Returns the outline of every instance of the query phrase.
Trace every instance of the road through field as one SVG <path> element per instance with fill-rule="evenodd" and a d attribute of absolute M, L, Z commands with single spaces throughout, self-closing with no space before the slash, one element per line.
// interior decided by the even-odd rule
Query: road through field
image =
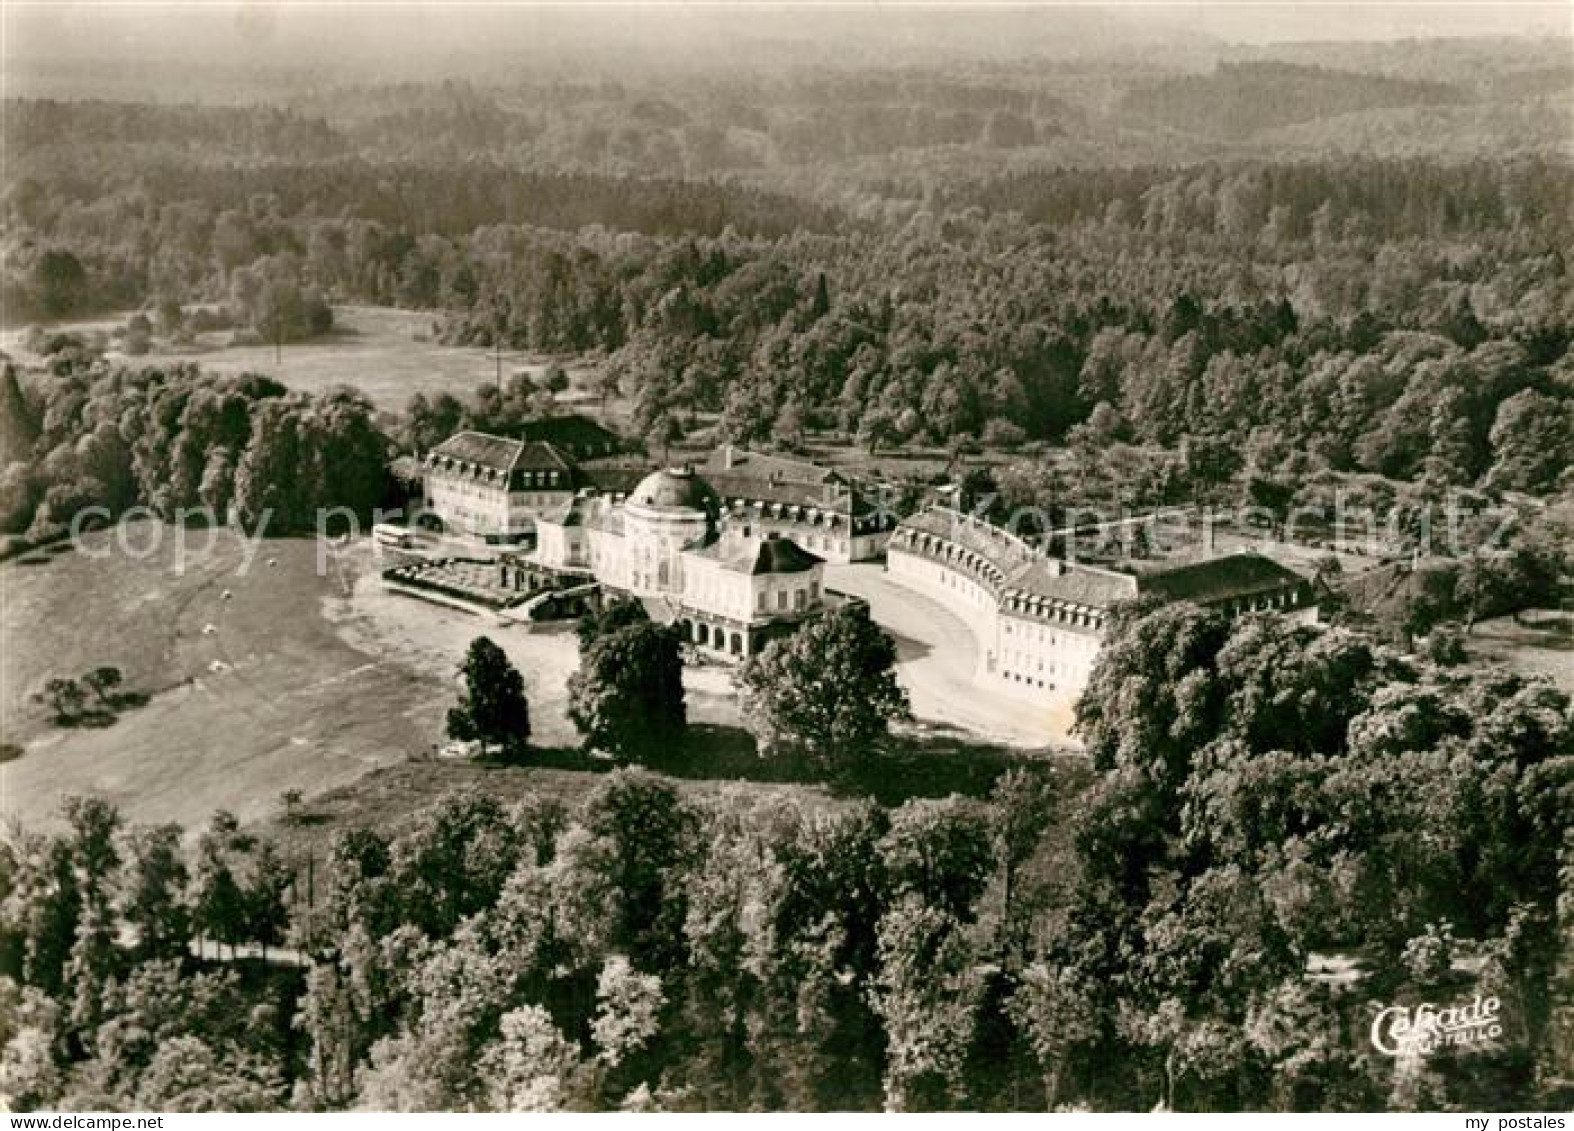
<path fill-rule="evenodd" d="M 962 617 L 932 596 L 892 579 L 880 564 L 860 563 L 826 567 L 826 586 L 868 599 L 873 618 L 897 639 L 898 650 L 898 678 L 910 695 L 914 715 L 920 722 L 968 731 L 977 736 L 1021 748 L 1068 744 L 1069 712 L 1042 708 L 980 685 L 975 679 L 980 647 L 973 628 Z"/>

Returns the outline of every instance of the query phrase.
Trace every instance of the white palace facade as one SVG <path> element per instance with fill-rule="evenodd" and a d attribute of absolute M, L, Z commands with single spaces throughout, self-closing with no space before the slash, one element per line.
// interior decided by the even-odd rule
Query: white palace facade
<path fill-rule="evenodd" d="M 528 563 L 553 574 L 598 582 L 606 590 L 641 598 L 682 627 L 692 645 L 720 659 L 741 660 L 825 610 L 824 559 L 779 532 L 730 517 L 717 490 L 692 468 L 673 468 L 649 473 L 625 499 L 583 491 L 559 510 L 536 517 L 537 546 Z"/>
<path fill-rule="evenodd" d="M 1316 621 L 1317 609 L 1312 585 L 1298 574 L 1258 553 L 1240 552 L 1185 562 L 1126 562 L 1115 568 L 1053 558 L 1017 536 L 982 519 L 942 507 L 930 507 L 900 522 L 887 547 L 887 565 L 891 576 L 938 599 L 970 624 L 978 640 L 980 682 L 1037 702 L 1065 705 L 1084 690 L 1116 606 L 1149 595 L 1162 600 L 1186 600 L 1230 614 L 1274 610 L 1301 621 Z"/>
<path fill-rule="evenodd" d="M 464 430 L 432 449 L 422 462 L 426 510 L 447 530 L 490 543 L 514 543 L 546 535 L 539 520 L 560 517 L 585 490 L 617 496 L 632 482 L 631 468 L 578 463 L 565 449 L 549 441 L 510 438 Z M 843 563 L 879 558 L 897 520 L 863 484 L 816 464 L 724 445 L 692 470 L 708 489 L 718 515 L 735 532 L 747 537 L 782 536 L 829 562 Z"/>

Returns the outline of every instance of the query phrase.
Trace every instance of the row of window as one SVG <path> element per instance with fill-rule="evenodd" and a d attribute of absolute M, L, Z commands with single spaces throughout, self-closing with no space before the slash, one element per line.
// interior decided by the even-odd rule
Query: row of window
<path fill-rule="evenodd" d="M 809 602 L 818 598 L 818 583 L 812 581 L 806 589 L 798 588 L 791 591 L 791 607 L 793 611 L 802 611 L 807 608 Z M 774 602 L 775 612 L 789 611 L 789 591 L 784 588 L 774 591 Z M 771 612 L 772 592 L 763 590 L 757 593 L 757 612 Z"/>
<path fill-rule="evenodd" d="M 1083 664 L 1075 662 L 1058 664 L 1053 661 L 1047 662 L 1041 658 L 1036 659 L 1027 653 L 1015 651 L 1007 651 L 1002 655 L 1005 662 L 1019 665 L 1025 670 L 1035 668 L 1038 673 L 1046 672 L 1051 675 L 1072 675 L 1083 669 Z"/>
<path fill-rule="evenodd" d="M 1065 643 L 1072 645 L 1079 644 L 1082 638 L 1074 636 L 1060 637 L 1054 632 L 1041 625 L 1015 625 L 1009 620 L 1003 620 L 1003 634 L 1007 636 L 1018 636 L 1030 642 L 1035 640 L 1039 643 L 1058 644 L 1064 639 Z"/>
<path fill-rule="evenodd" d="M 445 480 L 463 483 L 475 483 L 489 489 L 496 489 L 500 485 L 502 472 L 481 468 L 469 469 L 460 467 L 440 465 L 432 469 Z M 510 485 L 512 490 L 551 487 L 568 489 L 566 473 L 555 470 L 541 471 L 517 471 L 512 474 Z"/>

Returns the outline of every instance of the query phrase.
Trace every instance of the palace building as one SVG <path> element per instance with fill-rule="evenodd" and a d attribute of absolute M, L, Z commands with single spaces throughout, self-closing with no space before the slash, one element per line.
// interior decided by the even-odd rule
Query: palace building
<path fill-rule="evenodd" d="M 841 563 L 878 559 L 897 524 L 896 515 L 863 483 L 810 462 L 748 451 L 729 444 L 720 448 L 695 470 L 714 487 L 730 524 L 749 535 L 774 533 L 791 539 L 830 562 Z"/>
<path fill-rule="evenodd" d="M 574 497 L 576 486 L 575 466 L 559 449 L 547 442 L 510 439 L 473 431 L 459 432 L 433 449 L 424 460 L 425 508 L 440 519 L 446 529 L 491 542 L 513 542 L 533 532 L 537 514 L 563 505 Z"/>
<path fill-rule="evenodd" d="M 537 439 L 512 439 L 468 430 L 456 434 L 432 450 L 423 461 L 426 507 L 448 530 L 492 542 L 516 542 L 534 533 L 541 537 L 559 538 L 561 531 L 544 531 L 538 521 L 541 517 L 577 522 L 584 514 L 573 506 L 584 490 L 617 496 L 630 489 L 629 468 L 577 461 L 558 443 Z M 827 561 L 842 563 L 878 558 L 896 525 L 896 517 L 861 483 L 809 462 L 748 451 L 726 445 L 694 469 L 697 481 L 705 484 L 705 507 L 732 532 L 749 539 L 779 534 Z M 594 453 L 607 445 L 582 427 L 572 435 L 583 442 L 573 450 Z M 583 553 L 589 553 L 588 540 L 581 536 Z M 650 505 L 630 497 L 636 508 Z"/>
<path fill-rule="evenodd" d="M 984 682 L 1035 700 L 1073 701 L 1085 688 L 1115 606 L 1150 595 L 1162 601 L 1183 600 L 1234 614 L 1275 609 L 1298 620 L 1316 621 L 1317 608 L 1312 584 L 1293 571 L 1258 553 L 1242 552 L 1189 561 L 1123 562 L 1115 566 L 1098 566 L 1052 557 L 1013 534 L 976 517 L 940 507 L 930 507 L 902 521 L 890 539 L 886 559 L 891 576 L 938 598 L 972 626 L 980 642 L 980 677 Z"/>
<path fill-rule="evenodd" d="M 691 643 L 717 657 L 739 661 L 825 609 L 824 559 L 777 532 L 731 518 L 715 488 L 690 467 L 652 471 L 623 499 L 583 492 L 557 510 L 536 517 L 537 545 L 528 565 L 552 573 L 597 581 L 603 588 L 644 599 L 682 626 Z"/>

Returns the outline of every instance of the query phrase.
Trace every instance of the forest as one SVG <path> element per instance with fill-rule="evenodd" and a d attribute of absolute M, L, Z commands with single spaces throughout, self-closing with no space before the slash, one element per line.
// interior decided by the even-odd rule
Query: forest
<path fill-rule="evenodd" d="M 72 314 L 143 301 L 173 334 L 213 302 L 268 341 L 310 334 L 323 297 L 441 311 L 448 341 L 602 357 L 601 387 L 632 402 L 635 439 L 696 433 L 747 443 L 830 432 L 874 448 L 909 443 L 1066 441 L 1074 428 L 1092 426 L 1102 439 L 1170 449 L 1198 435 L 1281 455 L 1259 472 L 1292 480 L 1319 468 L 1433 485 L 1547 495 L 1574 459 L 1569 285 L 1562 249 L 1570 245 L 1569 181 L 1562 166 L 1538 158 L 1506 163 L 1324 162 L 1315 166 L 1071 172 L 953 187 L 954 198 L 892 226 L 800 224 L 751 190 L 718 185 L 666 199 L 618 181 L 605 199 L 580 191 L 577 179 L 512 190 L 483 166 L 425 170 L 327 166 L 274 168 L 275 182 L 221 170 L 181 175 L 181 198 L 160 204 L 155 180 L 97 188 L 89 201 L 20 181 L 7 199 L 27 241 L 10 260 L 8 309 Z M 515 198 L 526 209 L 587 208 L 610 219 L 587 228 L 508 222 Z M 53 488 L 91 498 L 57 460 L 23 494 L 35 503 Z M 718 221 L 759 209 L 794 231 L 782 236 Z M 72 398 L 71 385 L 44 384 L 32 399 Z M 32 515 L 12 505 L 10 527 L 24 530 Z"/>
<path fill-rule="evenodd" d="M 1537 1072 L 1549 1052 L 1551 1005 L 1571 989 L 1566 953 L 1574 758 L 1567 697 L 1511 676 L 1468 677 L 1370 645 L 1350 633 L 1176 607 L 1130 611 L 1101 657 L 1078 715 L 1092 761 L 1010 768 L 986 794 L 881 805 L 844 788 L 829 805 L 738 790 L 698 800 L 658 773 L 619 768 L 573 807 L 539 796 L 508 807 L 482 793 L 454 794 L 398 827 L 341 829 L 317 867 L 221 812 L 193 841 L 173 827 L 131 827 L 103 800 L 69 799 L 60 833 L 8 840 L 0 854 L 0 1073 L 22 1105 L 79 1109 L 675 1110 L 968 1109 L 1416 1110 L 1564 1106 Z M 1476 993 L 1499 997 L 1511 1036 L 1494 1047 L 1399 1064 L 1360 1039 L 1381 1007 Z"/>

